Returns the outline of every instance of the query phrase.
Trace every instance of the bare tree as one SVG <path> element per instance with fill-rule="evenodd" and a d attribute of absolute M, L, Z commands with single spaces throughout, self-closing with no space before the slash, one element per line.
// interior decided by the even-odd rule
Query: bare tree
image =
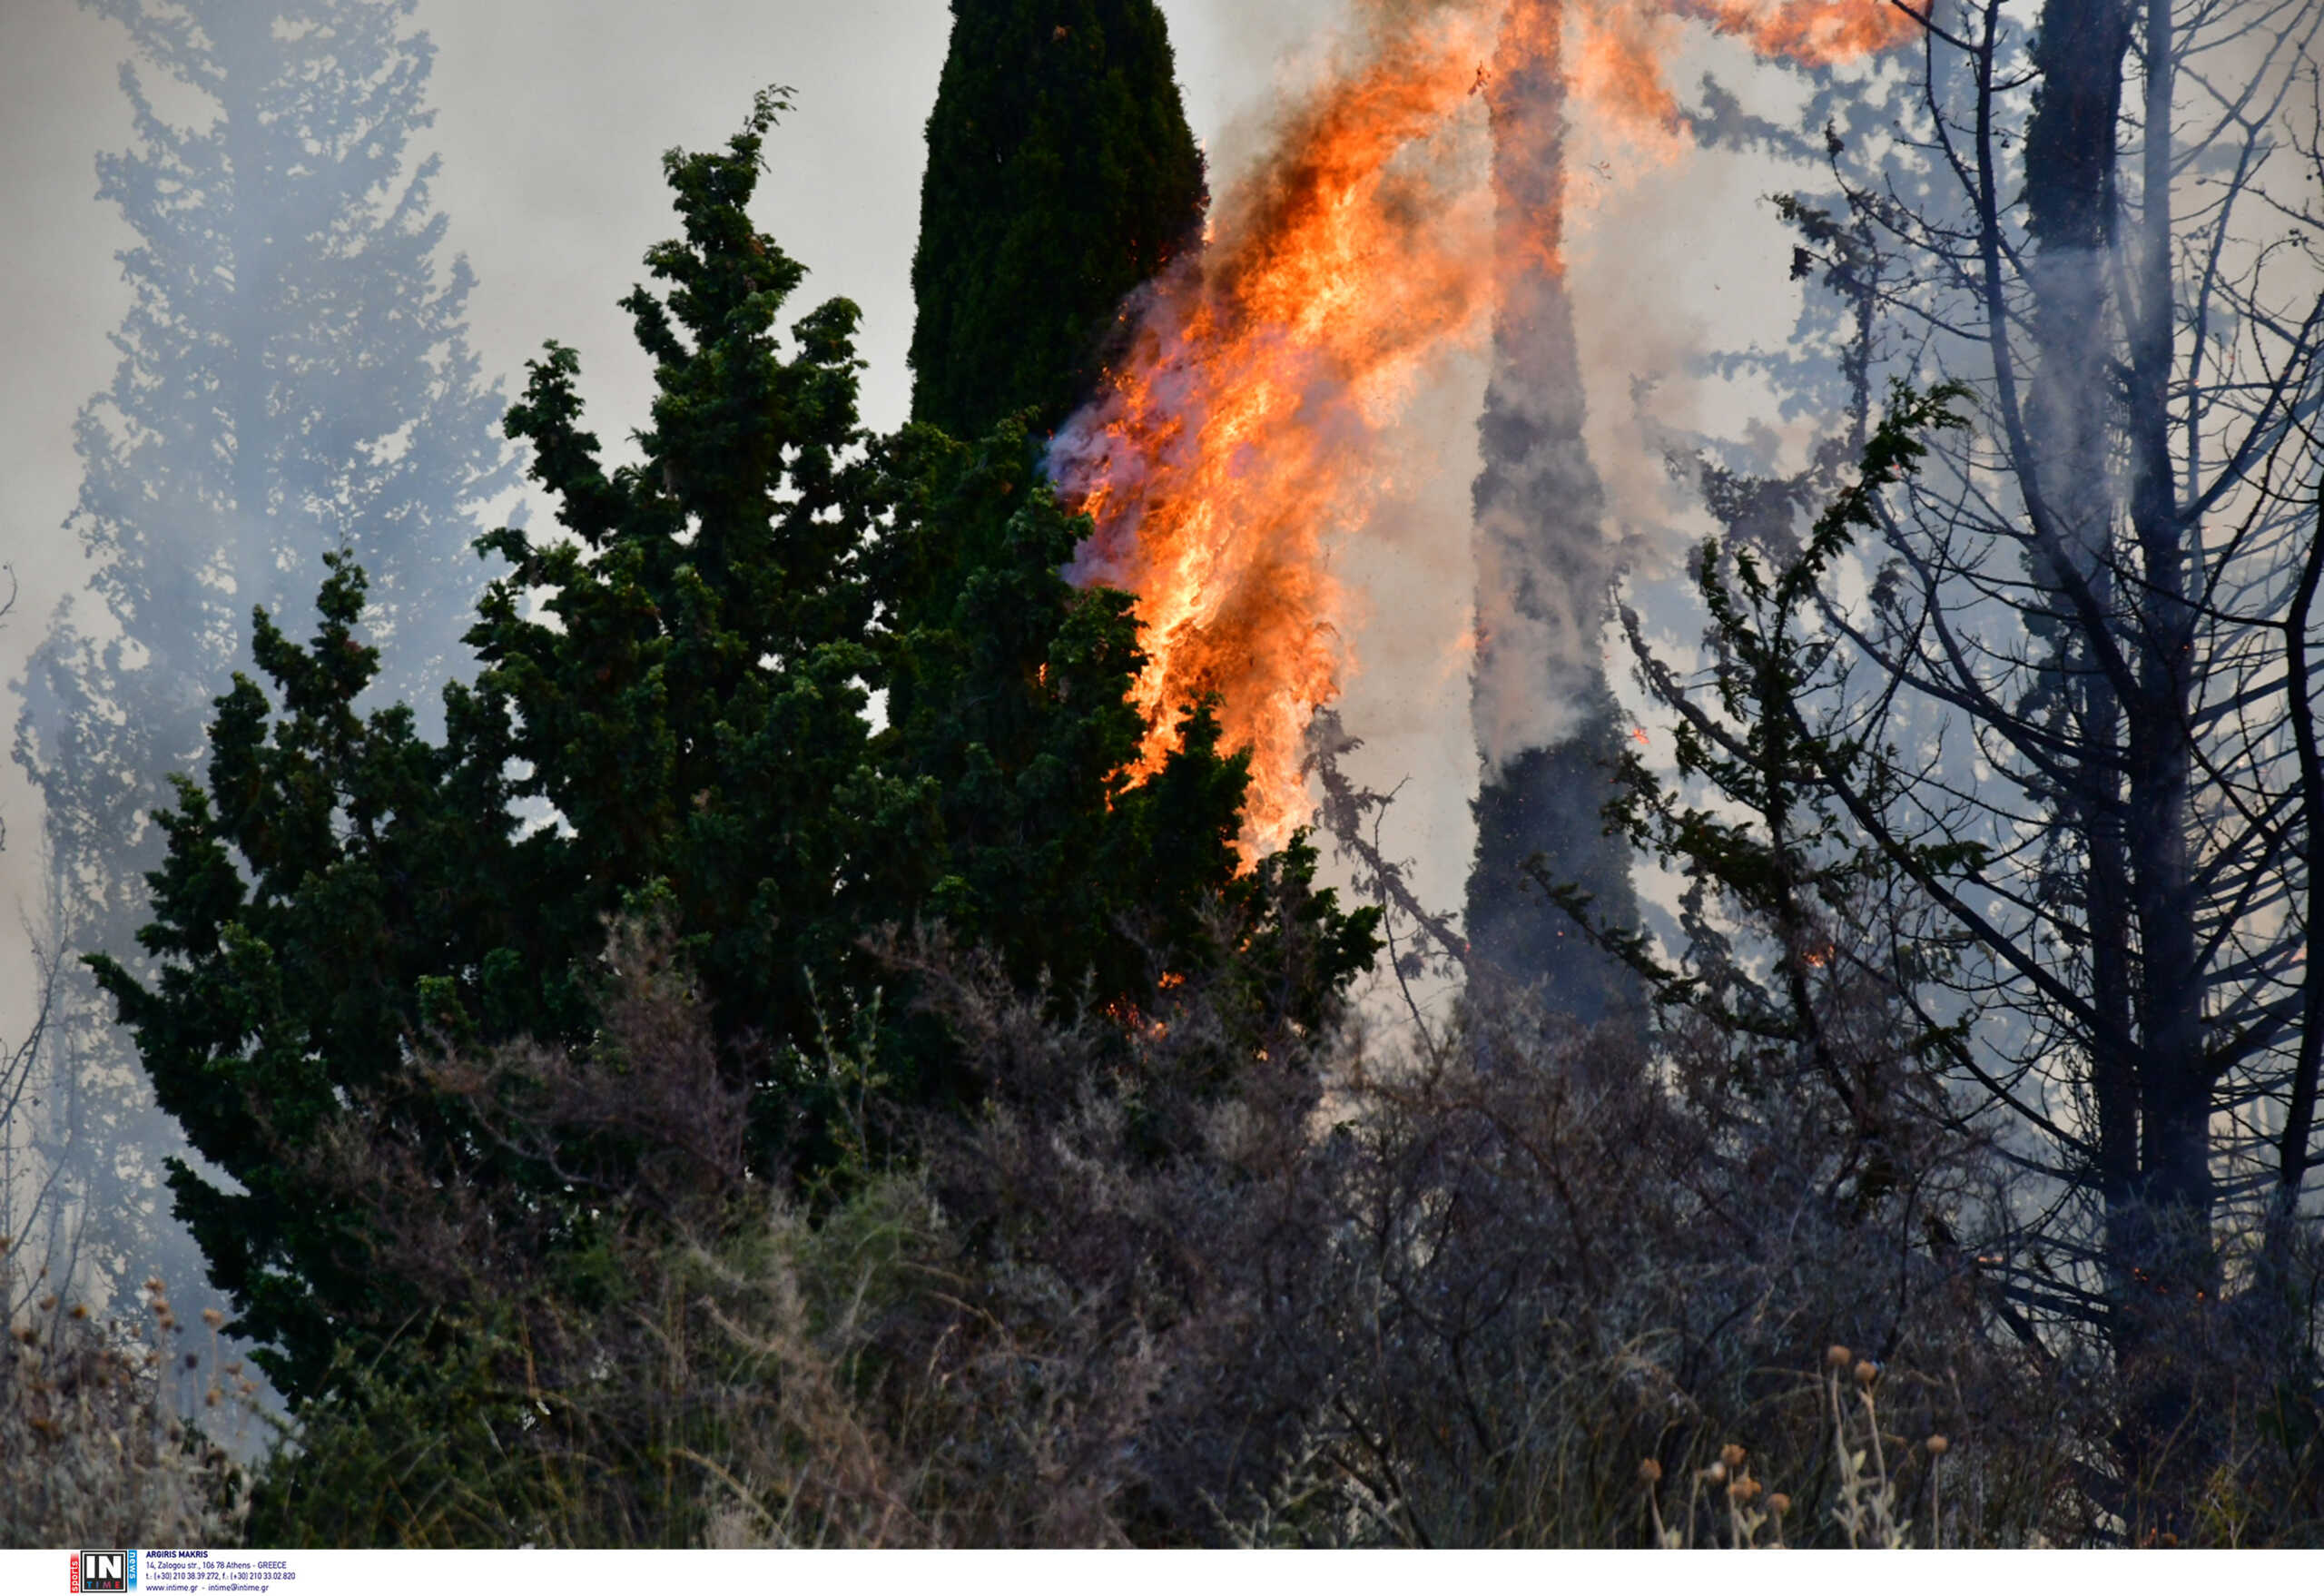
<path fill-rule="evenodd" d="M 1946 1044 L 1961 1110 L 2007 1130 L 2033 1179 L 1981 1260 L 1996 1299 L 2051 1350 L 2094 1335 L 2117 1379 L 2118 1489 L 2167 1523 L 2220 1456 L 2219 1416 L 2242 1371 L 2297 1372 L 2312 1391 L 2316 1331 L 2293 1276 L 2312 1169 L 2324 979 L 2307 954 L 2319 906 L 2315 598 L 2324 555 L 2324 222 L 2319 48 L 2324 13 L 2300 0 L 2047 0 L 2031 37 L 1998 0 L 1929 8 L 1915 94 L 1887 138 L 1830 143 L 1856 239 L 1876 250 L 1879 310 L 1920 378 L 1958 383 L 1975 425 L 1935 435 L 1925 466 L 1866 502 L 1865 581 L 1821 584 L 1819 675 L 1784 705 L 1828 796 L 1936 914 L 1939 931 L 1904 994 Z M 1659 681 L 1676 702 L 1694 692 L 1680 673 Z"/>

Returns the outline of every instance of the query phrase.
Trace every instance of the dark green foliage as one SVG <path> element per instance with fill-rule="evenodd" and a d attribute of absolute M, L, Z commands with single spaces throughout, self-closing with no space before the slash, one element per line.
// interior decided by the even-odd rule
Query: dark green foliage
<path fill-rule="evenodd" d="M 953 930 L 1002 951 L 1020 982 L 1049 976 L 1072 990 L 1086 980 L 1098 1003 L 1134 998 L 1150 980 L 1149 953 L 1195 946 L 1197 907 L 1235 877 L 1233 842 L 1247 761 L 1220 753 L 1216 725 L 1206 711 L 1193 714 L 1184 749 L 1151 781 L 1133 789 L 1128 778 L 1146 728 L 1124 693 L 1142 663 L 1128 596 L 1109 590 L 1075 591 L 1059 574 L 1088 523 L 1066 514 L 1043 482 L 1022 425 L 1011 421 L 974 448 L 919 427 L 899 438 L 890 458 L 917 499 L 882 551 L 882 592 L 896 595 L 896 621 L 887 655 L 890 729 L 880 741 L 884 767 L 912 785 L 906 851 L 921 868 L 899 881 Z"/>
<path fill-rule="evenodd" d="M 872 441 L 855 421 L 854 307 L 834 300 L 778 335 L 775 320 L 803 271 L 745 217 L 778 96 L 769 94 L 724 153 L 665 158 L 685 233 L 646 257 L 666 293 L 626 300 L 660 386 L 639 464 L 608 470 L 581 419 L 575 353 L 553 344 L 509 418 L 570 537 L 547 540 L 509 527 L 484 540 L 508 561 L 468 637 L 484 669 L 447 691 L 444 742 L 422 739 L 407 707 L 357 714 L 380 657 L 358 639 L 363 575 L 334 558 L 313 643 L 300 648 L 259 614 L 255 655 L 273 695 L 244 677 L 219 702 L 207 788 L 182 781 L 144 947 L 160 966 L 150 986 L 112 960 L 94 961 L 169 1109 L 240 1193 L 180 1167 L 177 1200 L 286 1394 L 314 1394 L 351 1337 L 391 1334 L 414 1305 L 377 1262 L 376 1215 L 327 1167 L 350 1110 L 409 1152 L 425 1185 L 501 1204 L 491 1245 L 583 1256 L 602 1238 L 593 1199 L 607 1149 L 512 1148 L 477 1093 L 448 1090 L 414 1060 L 530 1040 L 601 1068 L 606 923 L 629 915 L 665 926 L 701 984 L 724 1085 L 746 1104 L 743 1167 L 762 1178 L 805 1174 L 840 1150 L 827 1036 L 851 1039 L 897 1107 L 972 1096 L 884 934 L 941 922 L 1059 1010 L 1144 1010 L 1162 980 L 1200 969 L 1246 981 L 1292 1024 L 1321 1028 L 1344 982 L 1372 956 L 1371 921 L 1306 890 L 1315 860 L 1301 849 L 1241 874 L 1233 847 L 1246 777 L 1206 708 L 1190 709 L 1183 750 L 1143 784 L 1128 778 L 1145 728 L 1126 699 L 1141 661 L 1126 596 L 1071 589 L 1057 571 L 1086 528 L 1039 484 L 1021 428 L 967 448 L 925 428 Z M 1318 949 L 1281 970 L 1282 901 Z"/>
<path fill-rule="evenodd" d="M 2089 263 L 2115 231 L 2116 156 L 2124 56 L 2131 42 L 2132 14 L 2125 0 L 2046 0 L 2030 54 L 2041 80 L 2024 136 L 2027 227 L 2044 248 L 2079 250 Z"/>
<path fill-rule="evenodd" d="M 245 677 L 219 704 L 207 788 L 178 777 L 178 808 L 159 817 L 170 842 L 165 865 L 152 877 L 155 919 L 139 940 L 160 968 L 150 989 L 103 956 L 89 961 L 135 1037 L 162 1108 L 182 1125 L 192 1146 L 243 1187 L 232 1193 L 174 1159 L 170 1182 L 217 1285 L 235 1301 L 241 1332 L 277 1349 L 258 1354 L 287 1394 L 304 1390 L 330 1362 L 338 1322 L 392 1322 L 411 1308 L 367 1267 L 357 1214 L 317 1187 L 323 1135 L 347 1098 L 399 1080 L 407 1048 L 428 1029 L 467 1030 L 456 991 L 509 1031 L 581 1013 L 567 989 L 517 977 L 545 966 L 560 975 L 572 934 L 595 923 L 541 890 L 558 864 L 553 833 L 516 837 L 491 722 L 468 693 L 449 693 L 452 741 L 441 749 L 421 741 L 401 705 L 360 720 L 350 707 L 378 670 L 378 655 L 352 635 L 365 599 L 360 574 L 334 557 L 314 644 L 300 649 L 259 615 L 255 650 L 282 704 L 271 724 L 266 696 Z"/>
<path fill-rule="evenodd" d="M 919 312 L 909 359 L 915 373 L 914 416 L 960 437 L 979 436 L 1009 414 L 1029 409 L 1038 431 L 1056 427 L 1088 395 L 1123 299 L 1197 238 L 1206 200 L 1203 158 L 1184 120 L 1164 18 L 1153 0 L 953 0 L 954 28 L 936 105 L 928 123 L 928 156 L 913 281 Z"/>
<path fill-rule="evenodd" d="M 1797 944 L 1818 894 L 1838 901 L 1867 876 L 1901 867 L 1915 878 L 1942 879 L 1974 860 L 1972 850 L 1918 850 L 1909 859 L 1886 860 L 1852 832 L 1839 796 L 1849 782 L 1886 795 L 1889 751 L 1874 741 L 1877 729 L 1823 724 L 1817 703 L 1839 684 L 1834 637 L 1814 623 L 1817 593 L 1836 561 L 1870 521 L 1877 494 L 1911 472 L 1928 447 L 1918 436 L 1926 429 L 1965 425 L 1948 407 L 1961 393 L 1949 386 L 1923 396 L 1900 387 L 1866 449 L 1860 478 L 1821 514 L 1805 545 L 1769 571 L 1765 556 L 1742 539 L 1706 542 L 1694 561 L 1698 588 L 1709 613 L 1713 673 L 1704 690 L 1692 690 L 1643 646 L 1634 616 L 1624 616 L 1654 696 L 1679 716 L 1673 730 L 1680 777 L 1704 779 L 1743 819 L 1689 806 L 1631 752 L 1621 759 L 1621 792 L 1607 815 L 1639 843 L 1729 896 L 1752 924 L 1783 931 L 1777 967 L 1788 977 L 1826 949 Z M 1643 936 L 1627 936 L 1619 943 L 1667 998 L 1693 999 L 1698 990 L 1647 959 Z"/>

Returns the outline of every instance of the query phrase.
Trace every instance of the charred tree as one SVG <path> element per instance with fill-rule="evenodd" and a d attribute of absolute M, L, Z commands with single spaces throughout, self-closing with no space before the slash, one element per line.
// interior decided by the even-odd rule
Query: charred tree
<path fill-rule="evenodd" d="M 1882 291 L 1882 311 L 1911 330 L 1920 370 L 1939 369 L 1976 395 L 1979 425 L 1940 444 L 1941 461 L 1874 507 L 1880 544 L 1860 603 L 1827 590 L 1825 621 L 1854 651 L 1801 715 L 1833 748 L 1894 747 L 1891 784 L 1876 792 L 1828 761 L 1822 776 L 1866 836 L 1950 923 L 1938 976 L 1964 1101 L 2041 1154 L 2049 1184 L 2024 1196 L 2025 1235 L 1979 1257 L 1993 1299 L 2050 1345 L 2108 1369 L 2118 1448 L 2113 1511 L 2132 1525 L 2183 1531 L 2224 1444 L 2232 1407 L 2255 1383 L 2317 1412 L 2316 1350 L 2294 1241 L 2309 1224 L 2321 990 L 2309 955 L 2317 907 L 2313 824 L 2324 790 L 2313 725 L 2319 404 L 2324 404 L 2324 220 L 2309 196 L 2324 174 L 2309 83 L 2324 18 L 2255 5 L 2179 16 L 2164 0 L 2049 0 L 2029 41 L 1994 3 L 1932 17 L 1922 84 L 1924 166 L 1842 178 L 1853 215 L 1906 262 Z M 2235 40 L 2234 70 L 2182 65 Z M 1952 875 L 1911 862 L 1951 846 Z"/>
<path fill-rule="evenodd" d="M 2038 597 L 2027 609 L 2028 634 L 2050 654 L 2051 678 L 2034 692 L 2057 740 L 2050 786 L 2059 823 L 2053 890 L 2074 893 L 2086 940 L 2093 1177 L 2103 1210 L 2108 1335 L 2126 1380 L 2125 1439 L 2132 1473 L 2148 1473 L 2167 1448 L 2199 1454 L 2199 1434 L 2188 1433 L 2201 1325 L 2181 1320 L 2220 1294 L 2211 1154 L 2215 1055 L 2207 1037 L 2191 836 L 2194 618 L 2188 604 L 2190 517 L 2176 504 L 2168 413 L 2177 310 L 2171 265 L 2173 50 L 2169 6 L 2128 0 L 2048 0 L 2030 56 L 2041 81 L 2024 132 L 2030 339 L 2024 402 L 2014 429 L 2013 457 L 2033 530 L 2027 562 Z M 2132 236 L 2124 238 L 2120 130 L 2134 20 L 2143 56 L 2140 182 Z"/>
<path fill-rule="evenodd" d="M 1552 0 L 1523 0 L 1512 10 L 1485 87 L 1492 129 L 1499 291 L 1491 373 L 1479 433 L 1483 465 L 1472 493 L 1478 589 L 1472 712 L 1483 772 L 1475 807 L 1478 834 L 1465 910 L 1472 981 L 1539 988 L 1545 1003 L 1589 1024 L 1639 1006 L 1632 978 L 1544 895 L 1541 882 L 1581 888 L 1598 921 L 1628 929 L 1637 923 L 1628 845 L 1600 820 L 1624 738 L 1619 709 L 1605 681 L 1600 647 L 1611 568 L 1603 532 L 1603 493 L 1584 441 L 1585 395 L 1562 258 L 1564 84 L 1558 45 L 1562 7 Z"/>

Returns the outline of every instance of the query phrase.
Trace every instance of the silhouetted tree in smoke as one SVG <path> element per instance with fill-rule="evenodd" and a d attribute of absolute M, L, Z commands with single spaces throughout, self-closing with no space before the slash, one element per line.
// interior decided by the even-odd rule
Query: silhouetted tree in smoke
<path fill-rule="evenodd" d="M 1583 438 L 1584 388 L 1561 255 L 1564 86 L 1557 48 L 1561 7 L 1531 0 L 1512 9 L 1486 89 L 1492 131 L 1499 289 L 1491 375 L 1479 434 L 1483 468 L 1472 489 L 1479 584 L 1472 712 L 1484 770 L 1475 807 L 1478 832 L 1465 911 L 1472 980 L 1539 985 L 1546 1003 L 1589 1023 L 1639 1006 L 1634 980 L 1539 891 L 1539 880 L 1579 887 L 1610 923 L 1636 923 L 1629 845 L 1600 820 L 1626 733 L 1600 662 L 1610 564 L 1603 532 L 1604 498 Z"/>
<path fill-rule="evenodd" d="M 514 481 L 496 428 L 501 399 L 480 383 L 462 321 L 472 279 L 464 261 L 438 270 L 446 221 L 428 201 L 435 161 L 409 162 L 407 141 L 431 118 L 423 103 L 433 45 L 406 29 L 413 0 L 88 0 L 128 32 L 138 59 L 121 74 L 136 127 L 131 148 L 99 159 L 99 198 L 118 207 L 139 241 L 120 257 L 134 301 L 114 340 L 123 356 L 112 384 L 82 411 L 75 439 L 85 474 L 72 523 L 94 565 L 87 593 L 61 610 L 24 679 L 15 754 L 42 794 L 50 867 L 49 932 L 67 953 L 96 949 L 130 959 L 163 839 L 147 817 L 201 756 L 211 701 L 247 651 L 247 616 L 311 594 L 326 550 L 355 550 L 373 576 L 371 619 L 389 655 L 384 688 L 423 704 L 454 662 L 481 568 L 469 549 L 478 504 Z M 50 1032 L 64 1085 L 48 1138 L 73 1143 L 84 1208 L 94 1231 L 158 1221 L 148 1150 L 177 1140 L 143 1106 L 131 1059 L 81 988 Z M 190 94 L 202 112 L 181 126 L 164 110 Z M 169 82 L 168 97 L 149 96 L 143 68 Z"/>
<path fill-rule="evenodd" d="M 1029 408 L 1039 431 L 1054 427 L 1088 396 L 1124 298 L 1197 239 L 1206 200 L 1203 157 L 1184 119 L 1164 17 L 1152 0 L 952 0 L 954 27 L 936 105 L 929 120 L 920 239 L 912 274 L 918 313 L 909 358 L 915 375 L 913 416 L 960 438 L 979 438 L 1005 416 Z"/>
<path fill-rule="evenodd" d="M 2324 225 L 2312 83 L 2324 23 L 2313 8 L 2238 4 L 2191 13 L 2160 0 L 2046 0 L 2031 34 L 2002 6 L 1937 15 L 1916 70 L 1927 122 L 1903 143 L 1827 137 L 1848 224 L 1809 244 L 1829 267 L 1841 234 L 1874 244 L 1894 262 L 1875 299 L 1919 370 L 1943 372 L 1976 397 L 1980 426 L 1935 438 L 1919 472 L 1871 502 L 1861 599 L 1837 580 L 1821 587 L 1827 676 L 1791 711 L 1801 749 L 1881 749 L 1879 783 L 1832 756 L 1815 760 L 1825 792 L 1943 923 L 1913 1002 L 1957 1029 L 1944 1059 L 1964 1108 L 2024 1148 L 2025 1187 L 2000 1217 L 2024 1229 L 1978 1251 L 1985 1288 L 2041 1357 L 2085 1371 L 2119 1425 L 2108 1512 L 2183 1534 L 2232 1472 L 2250 1393 L 2265 1389 L 2281 1433 L 2314 1435 L 2324 1399 L 2312 1306 L 2316 1109 L 2324 1059 L 2324 979 L 2310 953 L 2324 900 L 2324 757 L 2317 754 L 2316 596 L 2324 576 L 2317 417 L 2324 398 Z"/>

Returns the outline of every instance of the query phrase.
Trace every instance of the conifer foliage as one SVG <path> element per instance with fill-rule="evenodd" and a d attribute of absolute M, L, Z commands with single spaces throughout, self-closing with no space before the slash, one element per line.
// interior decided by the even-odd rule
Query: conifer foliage
<path fill-rule="evenodd" d="M 150 984 L 111 960 L 95 961 L 167 1108 L 241 1193 L 177 1167 L 177 1200 L 286 1392 L 312 1394 L 351 1340 L 393 1330 L 412 1309 L 367 1265 L 363 1214 L 331 1184 L 327 1148 L 350 1103 L 420 1149 L 437 1189 L 510 1193 L 543 1245 L 586 1253 L 601 1217 L 566 1172 L 502 1147 L 411 1060 L 525 1039 L 621 1069 L 596 1048 L 607 921 L 658 921 L 702 984 L 728 1079 L 748 1099 L 747 1163 L 761 1178 L 812 1169 L 832 1145 L 832 1039 L 872 1069 L 891 1104 L 945 1104 L 975 1095 L 883 938 L 931 932 L 968 942 L 1059 1010 L 1132 1018 L 1187 971 L 1216 971 L 1263 994 L 1262 1009 L 1312 1029 L 1373 951 L 1372 920 L 1311 889 L 1314 852 L 1299 848 L 1241 874 L 1233 848 L 1246 775 L 1203 705 L 1190 706 L 1183 751 L 1141 784 L 1128 776 L 1145 729 L 1127 697 L 1141 661 L 1127 595 L 1071 589 L 1058 570 L 1088 523 L 1064 514 L 1036 473 L 1021 427 L 964 446 L 927 427 L 873 440 L 857 426 L 854 306 L 836 299 L 777 329 L 803 271 L 747 218 L 765 134 L 786 102 L 771 90 L 724 151 L 665 158 L 684 233 L 645 257 L 661 290 L 625 300 L 659 388 L 637 464 L 609 466 L 582 420 L 576 352 L 552 344 L 507 423 L 559 506 L 562 537 L 504 528 L 484 541 L 509 562 L 468 635 L 483 669 L 445 693 L 445 741 L 422 738 L 409 706 L 358 714 L 383 654 L 359 637 L 365 576 L 334 557 L 313 641 L 302 648 L 260 614 L 255 653 L 272 693 L 245 676 L 219 702 L 207 783 L 182 780 L 144 946 L 161 968 Z M 1279 976 L 1284 935 L 1323 952 Z"/>
<path fill-rule="evenodd" d="M 928 157 L 913 282 L 919 314 L 909 357 L 915 374 L 914 416 L 962 438 L 979 436 L 1009 414 L 1029 409 L 1037 429 L 1055 428 L 1089 394 L 1123 300 L 1198 236 L 1206 197 L 1203 157 L 1184 118 L 1165 22 L 1153 0 L 952 0 L 953 34 L 928 133 Z"/>
<path fill-rule="evenodd" d="M 473 279 L 464 260 L 440 266 L 447 222 L 430 202 L 435 160 L 410 161 L 409 140 L 425 126 L 432 44 L 409 27 L 413 0 L 88 0 L 127 32 L 137 58 L 121 74 L 135 132 L 129 149 L 100 158 L 98 199 L 117 207 L 137 239 L 119 258 L 132 296 L 113 382 L 82 410 L 74 437 L 84 476 L 72 523 L 93 565 L 87 597 L 61 611 L 25 672 L 15 754 L 42 794 L 51 874 L 47 929 L 68 953 L 98 949 L 129 959 L 163 839 L 148 817 L 202 754 L 209 703 L 246 653 L 249 609 L 305 599 L 325 550 L 351 549 L 370 573 L 369 626 L 394 645 L 388 695 L 431 695 L 451 667 L 483 571 L 471 550 L 478 507 L 516 480 L 496 426 L 502 397 L 480 380 L 463 320 Z M 84 993 L 69 993 L 50 1038 L 59 1078 L 60 1158 L 74 1164 L 93 1243 L 120 1243 L 119 1267 L 152 1267 L 151 1236 L 108 1235 L 149 1200 L 100 1149 L 162 1139 L 122 1086 L 134 1072 Z M 196 107 L 182 125 L 165 107 Z"/>

